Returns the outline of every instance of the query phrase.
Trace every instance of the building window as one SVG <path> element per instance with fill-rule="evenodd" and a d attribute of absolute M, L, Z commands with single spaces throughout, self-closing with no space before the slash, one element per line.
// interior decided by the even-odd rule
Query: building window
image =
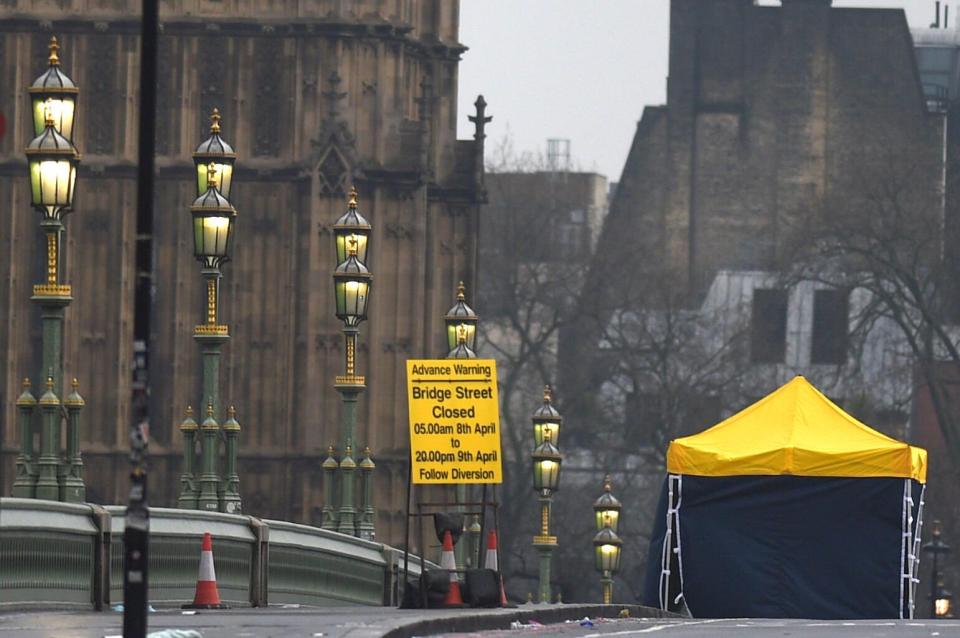
<path fill-rule="evenodd" d="M 755 363 L 782 363 L 785 357 L 786 345 L 787 291 L 776 289 L 754 289 L 751 322 L 751 360 Z"/>
<path fill-rule="evenodd" d="M 811 351 L 811 362 L 815 364 L 842 364 L 846 361 L 848 334 L 849 295 L 847 290 L 815 290 L 814 297 Z"/>

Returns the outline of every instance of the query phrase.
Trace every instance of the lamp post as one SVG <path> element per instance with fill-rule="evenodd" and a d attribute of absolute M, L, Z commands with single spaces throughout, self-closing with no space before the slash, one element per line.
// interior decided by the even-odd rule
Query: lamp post
<path fill-rule="evenodd" d="M 941 528 L 941 524 L 939 520 L 934 520 L 932 530 L 932 539 L 922 546 L 922 552 L 932 555 L 931 589 L 929 597 L 931 601 L 931 606 L 930 610 L 931 618 L 939 617 L 938 610 L 938 605 L 940 589 L 938 585 L 941 584 L 942 576 L 939 571 L 939 557 L 950 553 L 952 549 L 949 545 L 942 540 L 941 536 L 942 532 Z M 949 612 L 949 599 L 947 599 L 946 606 Z"/>
<path fill-rule="evenodd" d="M 234 150 L 220 135 L 221 115 L 215 107 L 211 115 L 210 136 L 197 147 L 192 155 L 195 168 L 197 196 L 191 208 L 195 258 L 202 263 L 201 271 L 206 283 L 206 322 L 195 327 L 193 335 L 202 352 L 203 393 L 199 404 L 208 406 L 208 418 L 200 425 L 202 463 L 198 491 L 193 472 L 193 436 L 197 429 L 191 417 L 180 426 L 184 436 L 184 467 L 181 477 L 180 506 L 239 514 L 242 510 L 237 463 L 240 428 L 232 411 L 215 432 L 203 426 L 217 423 L 215 416 L 221 414 L 219 387 L 221 347 L 229 338 L 228 326 L 219 323 L 219 289 L 222 265 L 230 259 L 233 239 L 233 228 L 237 213 L 229 200 L 236 157 Z M 218 474 L 218 434 L 226 440 L 224 477 Z"/>
<path fill-rule="evenodd" d="M 476 348 L 476 335 L 479 318 L 470 306 L 465 302 L 465 286 L 461 280 L 458 286 L 455 304 L 450 308 L 444 318 L 447 340 L 448 358 L 466 358 L 461 356 L 454 356 L 454 352 L 462 342 L 468 351 L 475 352 Z"/>
<path fill-rule="evenodd" d="M 337 532 L 358 536 L 354 495 L 354 473 L 357 465 L 352 457 L 354 432 L 356 427 L 358 398 L 365 388 L 365 377 L 356 373 L 356 349 L 360 323 L 366 319 L 369 296 L 373 276 L 364 263 L 367 253 L 371 227 L 358 210 L 357 193 L 354 187 L 350 194 L 347 212 L 337 220 L 334 226 L 335 247 L 338 264 L 333 274 L 334 284 L 336 315 L 344 323 L 345 353 L 345 374 L 336 376 L 334 388 L 341 394 L 342 404 L 341 439 L 344 455 L 339 462 L 341 493 L 340 507 L 337 516 Z M 372 470 L 365 480 L 372 480 Z"/>
<path fill-rule="evenodd" d="M 79 89 L 60 69 L 57 38 L 52 38 L 49 47 L 48 68 L 29 88 L 32 111 L 32 132 L 36 135 L 25 149 L 29 170 L 32 207 L 41 214 L 40 226 L 46 238 L 46 282 L 33 286 L 32 300 L 40 309 L 42 324 L 42 367 L 40 377 L 47 380 L 47 389 L 40 401 L 42 412 L 45 408 L 50 414 L 44 413 L 39 454 L 34 460 L 31 442 L 23 442 L 17 461 L 17 479 L 14 486 L 14 495 L 54 500 L 84 501 L 85 493 L 79 449 L 71 449 L 74 441 L 79 445 L 79 436 L 69 432 L 67 456 L 61 458 L 62 403 L 57 393 L 62 393 L 63 371 L 61 348 L 65 310 L 72 300 L 71 286 L 60 283 L 60 262 L 64 215 L 72 210 L 79 154 L 71 141 Z M 30 403 L 32 396 L 26 387 L 18 402 L 21 413 L 21 435 L 32 440 L 32 428 L 24 427 L 35 409 Z M 79 428 L 79 404 L 71 422 Z M 54 400 L 58 409 L 53 412 Z"/>
<path fill-rule="evenodd" d="M 550 534 L 550 519 L 552 503 L 552 494 L 558 489 L 562 459 L 559 449 L 552 441 L 553 431 L 537 427 L 539 414 L 550 404 L 550 391 L 547 385 L 544 395 L 544 404 L 534 414 L 533 422 L 535 434 L 538 444 L 532 453 L 533 469 L 533 487 L 538 494 L 541 508 L 541 529 L 539 535 L 534 536 L 533 543 L 540 555 L 539 568 L 539 599 L 541 603 L 551 602 L 551 567 L 552 551 L 558 546 L 557 537 Z M 559 424 L 555 432 L 559 434 Z"/>
<path fill-rule="evenodd" d="M 207 190 L 195 199 L 190 209 L 193 222 L 194 256 L 202 265 L 201 272 L 206 282 L 206 322 L 195 327 L 193 337 L 200 346 L 203 362 L 203 393 L 201 405 L 207 405 L 207 417 L 201 425 L 202 461 L 198 506 L 200 510 L 217 511 L 221 509 L 221 485 L 217 467 L 217 430 L 211 433 L 210 428 L 219 428 L 215 416 L 220 410 L 219 381 L 221 345 L 229 339 L 228 326 L 219 323 L 219 287 L 222 265 L 229 260 L 232 244 L 233 226 L 238 212 L 219 191 L 215 165 L 212 161 L 207 168 Z"/>
<path fill-rule="evenodd" d="M 604 493 L 594 502 L 595 521 L 598 532 L 593 541 L 596 554 L 596 567 L 601 573 L 601 581 L 603 596 L 603 603 L 608 604 L 612 603 L 613 581 L 613 576 L 619 569 L 619 565 L 622 542 L 617 534 L 622 503 L 612 495 L 612 486 L 611 479 L 608 474 L 604 480 Z"/>
<path fill-rule="evenodd" d="M 461 280 L 458 285 L 457 293 L 455 302 L 444 317 L 447 351 L 446 359 L 469 359 L 476 358 L 475 348 L 476 332 L 479 318 L 470 306 L 465 302 L 465 287 Z M 465 548 L 466 543 L 457 543 L 455 550 L 455 559 L 458 567 L 463 568 L 466 564 L 466 555 L 474 556 L 476 550 L 472 548 Z M 465 512 L 463 504 L 467 501 L 468 491 L 467 485 L 458 483 L 455 487 L 455 501 L 458 505 L 456 509 L 461 513 Z"/>

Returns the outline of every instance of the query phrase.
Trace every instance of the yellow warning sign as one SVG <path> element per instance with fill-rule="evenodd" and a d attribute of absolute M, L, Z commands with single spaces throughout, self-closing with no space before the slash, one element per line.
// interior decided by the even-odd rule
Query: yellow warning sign
<path fill-rule="evenodd" d="M 442 359 L 438 360 L 407 360 L 407 374 L 411 460 L 411 479 L 414 484 L 502 483 L 501 447 L 496 364 L 495 360 L 465 359 Z"/>

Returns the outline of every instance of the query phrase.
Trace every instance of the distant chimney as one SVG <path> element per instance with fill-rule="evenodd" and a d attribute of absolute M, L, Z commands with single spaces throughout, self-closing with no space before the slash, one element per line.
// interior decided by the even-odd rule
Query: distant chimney
<path fill-rule="evenodd" d="M 943 25 L 944 29 L 948 29 L 948 17 L 949 7 L 945 2 L 944 11 L 944 21 Z"/>
<path fill-rule="evenodd" d="M 547 140 L 547 167 L 550 172 L 566 172 L 570 170 L 570 139 L 563 139 L 552 138 Z"/>
<path fill-rule="evenodd" d="M 936 29 L 940 27 L 940 4 L 939 0 L 935 1 L 935 21 L 930 24 L 930 28 Z"/>

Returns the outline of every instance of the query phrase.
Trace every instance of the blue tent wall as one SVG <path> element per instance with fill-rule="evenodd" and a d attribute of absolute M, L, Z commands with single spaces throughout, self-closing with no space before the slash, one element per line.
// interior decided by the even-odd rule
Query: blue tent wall
<path fill-rule="evenodd" d="M 901 606 L 900 588 L 904 478 L 854 478 L 783 476 L 683 477 L 680 516 L 680 534 L 684 598 L 694 617 L 899 618 Z M 665 484 L 654 525 L 644 590 L 644 604 L 660 607 L 659 586 L 667 500 Z M 922 485 L 913 481 L 914 520 Z M 679 573 L 674 563 L 673 594 L 679 589 Z"/>

